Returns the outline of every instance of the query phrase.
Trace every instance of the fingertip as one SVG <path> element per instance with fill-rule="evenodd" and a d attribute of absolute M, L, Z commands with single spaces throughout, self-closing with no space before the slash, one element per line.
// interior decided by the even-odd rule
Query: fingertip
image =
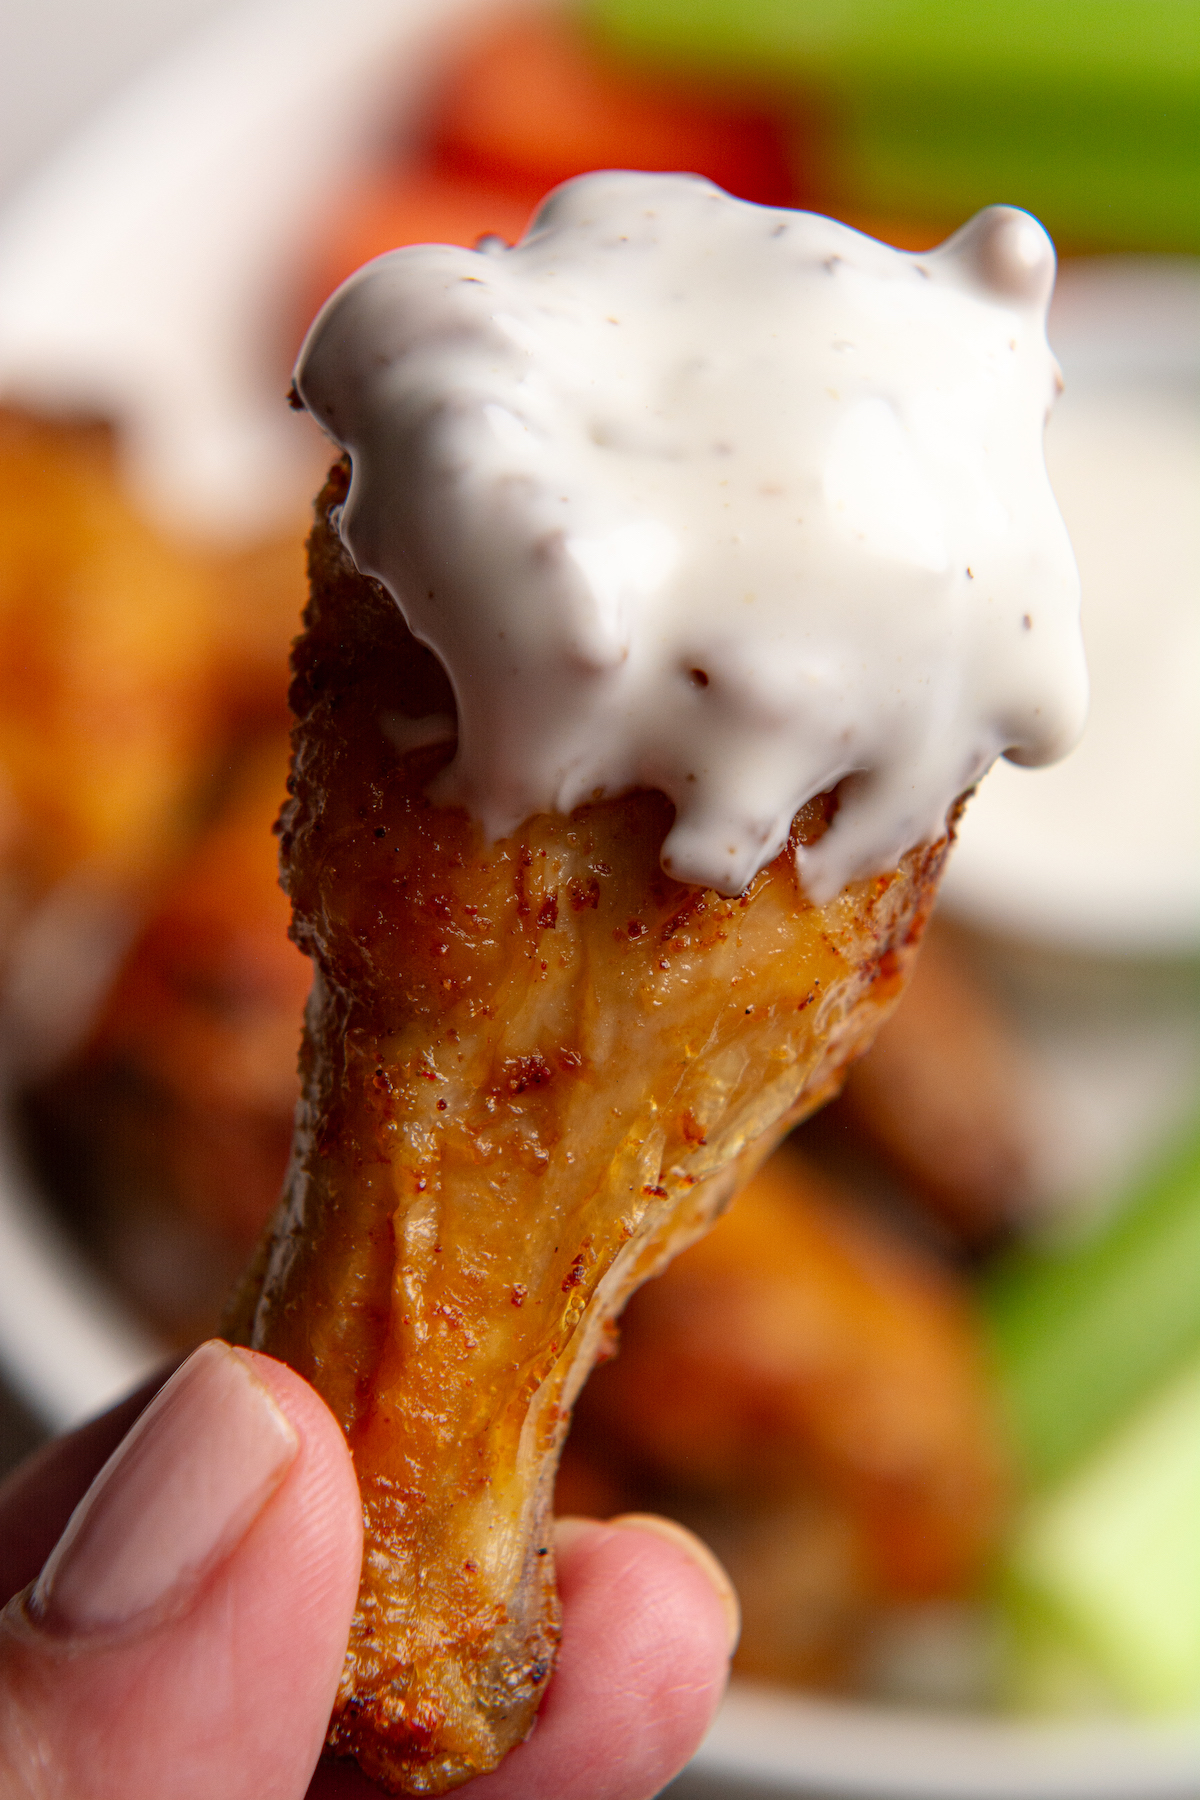
<path fill-rule="evenodd" d="M 257 1677 L 289 1695 L 289 1701 L 319 1726 L 311 1751 L 315 1761 L 340 1674 L 360 1580 L 363 1542 L 361 1498 L 349 1448 L 340 1426 L 317 1392 L 287 1365 L 255 1351 L 239 1350 L 299 1435 L 301 1446 L 296 1465 L 239 1550 L 232 1576 L 238 1583 L 250 1631 L 260 1646 Z M 300 1708 L 301 1687 L 309 1697 Z"/>
<path fill-rule="evenodd" d="M 352 1470 L 352 1463 L 344 1435 L 334 1416 L 322 1398 L 308 1382 L 288 1365 L 262 1352 L 241 1346 L 231 1346 L 232 1353 L 242 1361 L 268 1390 L 276 1403 L 305 1438 L 327 1446 L 334 1459 L 343 1462 Z"/>
<path fill-rule="evenodd" d="M 336 1519 L 338 1533 L 344 1537 L 351 1514 L 356 1522 L 359 1553 L 361 1557 L 361 1510 L 359 1492 L 351 1454 L 343 1431 L 327 1405 L 311 1385 L 287 1365 L 263 1353 L 238 1346 L 234 1351 L 264 1386 L 301 1439 L 302 1465 L 295 1477 L 304 1491 L 304 1503 L 310 1520 Z"/>
<path fill-rule="evenodd" d="M 607 1522 L 615 1529 L 643 1532 L 671 1545 L 689 1560 L 709 1582 L 721 1608 L 726 1622 L 727 1638 L 727 1655 L 732 1658 L 741 1636 L 741 1615 L 740 1602 L 732 1581 L 724 1567 L 710 1547 L 699 1537 L 677 1521 L 657 1514 L 628 1513 L 615 1516 Z"/>
<path fill-rule="evenodd" d="M 576 1547 L 587 1543 L 595 1531 L 605 1529 L 605 1523 L 598 1519 L 580 1515 L 561 1515 L 554 1520 L 553 1531 L 556 1566 L 560 1568 L 564 1560 L 571 1557 Z"/>

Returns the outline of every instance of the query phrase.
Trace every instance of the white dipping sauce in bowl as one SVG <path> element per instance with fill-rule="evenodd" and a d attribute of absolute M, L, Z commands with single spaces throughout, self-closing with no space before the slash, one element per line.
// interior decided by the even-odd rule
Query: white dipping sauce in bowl
<path fill-rule="evenodd" d="M 1082 619 L 1092 690 L 1090 721 L 1079 745 L 1063 762 L 1031 779 L 1023 769 L 999 763 L 970 805 L 942 888 L 945 905 L 988 927 L 1079 950 L 1185 953 L 1200 946 L 1200 265 L 1186 259 L 1109 259 L 1067 264 L 1061 271 L 1048 329 L 1067 382 L 1046 434 L 1046 462 L 1080 564 Z"/>

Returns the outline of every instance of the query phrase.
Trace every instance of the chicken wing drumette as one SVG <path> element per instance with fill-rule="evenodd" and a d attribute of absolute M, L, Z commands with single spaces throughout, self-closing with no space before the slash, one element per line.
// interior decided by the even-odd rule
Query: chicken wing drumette
<path fill-rule="evenodd" d="M 431 804 L 425 790 L 453 745 L 419 741 L 454 710 L 445 675 L 384 593 L 354 570 L 328 518 L 347 490 L 344 466 L 325 489 L 312 545 L 313 597 L 295 657 L 295 756 L 281 844 L 297 939 L 315 960 L 302 1061 L 305 1090 L 286 1198 L 235 1312 L 234 1335 L 289 1362 L 317 1386 L 347 1430 L 362 1488 L 368 1537 L 360 1602 L 329 1740 L 398 1792 L 440 1792 L 491 1766 L 530 1729 L 559 1634 L 547 1514 L 571 1405 L 629 1292 L 708 1225 L 786 1129 L 826 1098 L 897 999 L 935 889 L 946 841 L 914 851 L 895 872 L 855 884 L 822 908 L 807 902 L 788 848 L 734 900 L 668 879 L 658 865 L 671 806 L 652 791 L 533 819 L 517 834 L 491 846 L 464 812 Z M 796 815 L 795 840 L 815 841 L 837 803 L 827 794 Z"/>
<path fill-rule="evenodd" d="M 302 1061 L 304 1089 L 287 1192 L 231 1328 L 311 1378 L 347 1430 L 368 1524 L 362 1589 L 329 1741 L 398 1792 L 439 1792 L 491 1767 L 530 1728 L 559 1630 L 546 1513 L 570 1406 L 629 1292 L 705 1228 L 788 1127 L 827 1097 L 897 998 L 934 892 L 956 802 L 1000 751 L 1044 761 L 1070 744 L 1084 703 L 1074 567 L 1040 454 L 1056 374 L 1043 329 L 1054 255 L 1038 225 L 1010 209 L 991 209 L 930 257 L 907 257 L 826 220 L 749 206 L 692 177 L 608 173 L 557 189 L 513 250 L 417 247 L 377 259 L 336 294 L 315 324 L 298 367 L 297 392 L 350 457 L 330 478 L 311 545 L 311 603 L 295 657 L 293 770 L 281 841 L 296 938 L 316 964 Z"/>

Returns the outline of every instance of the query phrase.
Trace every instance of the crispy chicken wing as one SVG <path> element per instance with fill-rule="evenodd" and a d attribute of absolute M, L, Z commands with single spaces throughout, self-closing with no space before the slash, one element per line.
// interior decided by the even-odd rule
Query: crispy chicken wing
<path fill-rule="evenodd" d="M 295 753 L 281 844 L 296 938 L 316 966 L 302 1059 L 304 1090 L 286 1195 L 228 1322 L 232 1336 L 283 1358 L 315 1384 L 344 1425 L 359 1474 L 367 1532 L 361 1594 L 328 1741 L 396 1793 L 440 1793 L 491 1767 L 528 1732 L 552 1666 L 559 1631 L 547 1513 L 571 1405 L 629 1292 L 705 1229 L 787 1128 L 827 1097 L 896 1001 L 934 892 L 947 840 L 915 850 L 891 873 L 855 884 L 822 908 L 808 903 L 787 850 L 733 900 L 670 880 L 658 864 L 672 809 L 659 793 L 644 791 L 528 821 L 518 833 L 491 845 L 464 811 L 432 805 L 425 788 L 450 754 L 455 704 L 440 665 L 410 634 L 394 601 L 352 567 L 335 530 L 349 475 L 343 462 L 323 493 L 310 549 L 312 597 L 294 660 Z M 837 806 L 831 794 L 801 809 L 792 840 L 815 841 Z"/>

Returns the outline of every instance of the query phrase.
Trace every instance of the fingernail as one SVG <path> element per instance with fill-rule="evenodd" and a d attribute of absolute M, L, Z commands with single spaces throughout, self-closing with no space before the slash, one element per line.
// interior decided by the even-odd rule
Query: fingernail
<path fill-rule="evenodd" d="M 610 1519 L 607 1523 L 612 1527 L 648 1532 L 672 1543 L 687 1555 L 709 1581 L 721 1604 L 727 1622 L 728 1652 L 732 1656 L 740 1639 L 741 1623 L 740 1604 L 734 1587 L 725 1569 L 713 1552 L 702 1540 L 676 1521 L 652 1514 L 628 1513 Z"/>
<path fill-rule="evenodd" d="M 561 1555 L 567 1552 L 581 1539 L 587 1537 L 606 1522 L 589 1516 L 559 1515 L 553 1521 L 554 1548 L 557 1555 Z"/>
<path fill-rule="evenodd" d="M 197 1350 L 162 1389 L 103 1468 L 75 1512 L 35 1586 L 28 1605 L 31 1616 L 48 1630 L 71 1635 L 118 1629 L 150 1613 L 181 1605 L 209 1571 L 232 1552 L 283 1479 L 300 1446 L 297 1434 L 245 1355 L 215 1340 Z"/>

